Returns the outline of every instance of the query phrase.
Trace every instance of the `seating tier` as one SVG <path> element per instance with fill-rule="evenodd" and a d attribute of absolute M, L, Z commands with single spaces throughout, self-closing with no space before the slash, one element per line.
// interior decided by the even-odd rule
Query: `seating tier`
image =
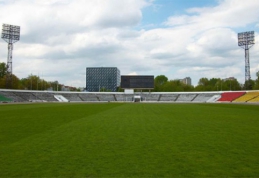
<path fill-rule="evenodd" d="M 259 97 L 259 92 L 247 92 L 247 93 L 238 98 L 233 101 L 234 102 L 248 102 L 249 100 L 253 100 L 252 99 L 257 97 L 258 95 Z"/>
<path fill-rule="evenodd" d="M 221 94 L 221 98 L 217 101 L 226 102 L 231 102 L 236 99 L 240 97 L 246 93 L 247 92 L 225 92 Z"/>

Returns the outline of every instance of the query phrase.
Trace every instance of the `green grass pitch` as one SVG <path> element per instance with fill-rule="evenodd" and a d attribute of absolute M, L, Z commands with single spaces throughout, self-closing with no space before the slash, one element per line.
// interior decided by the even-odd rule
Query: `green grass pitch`
<path fill-rule="evenodd" d="M 258 177 L 259 173 L 259 105 L 223 104 L 166 104 L 118 103 L 80 104 L 76 103 L 58 104 L 24 104 L 0 105 L 0 177 L 206 177 Z"/>

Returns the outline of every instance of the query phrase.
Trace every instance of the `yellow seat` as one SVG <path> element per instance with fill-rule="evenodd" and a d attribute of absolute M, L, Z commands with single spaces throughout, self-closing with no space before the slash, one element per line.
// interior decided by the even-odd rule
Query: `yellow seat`
<path fill-rule="evenodd" d="M 259 102 L 259 94 L 258 96 L 248 101 L 249 102 Z"/>
<path fill-rule="evenodd" d="M 259 97 L 259 92 L 247 92 L 246 94 L 234 100 L 233 102 L 250 102 L 250 101 L 255 99 L 255 98 Z"/>

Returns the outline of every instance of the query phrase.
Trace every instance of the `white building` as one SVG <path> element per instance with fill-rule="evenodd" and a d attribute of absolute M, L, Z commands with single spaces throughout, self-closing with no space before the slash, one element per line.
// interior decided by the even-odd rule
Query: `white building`
<path fill-rule="evenodd" d="M 190 77 L 186 77 L 183 79 L 179 79 L 180 81 L 181 82 L 187 85 L 192 85 L 191 80 L 191 78 Z"/>

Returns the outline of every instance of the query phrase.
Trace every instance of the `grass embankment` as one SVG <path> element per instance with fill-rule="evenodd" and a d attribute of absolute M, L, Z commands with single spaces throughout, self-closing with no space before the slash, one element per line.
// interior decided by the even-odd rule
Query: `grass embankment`
<path fill-rule="evenodd" d="M 255 105 L 205 104 L 134 104 L 109 103 L 105 104 L 37 104 L 15 105 L 0 105 L 0 177 L 135 177 L 171 177 L 175 176 L 198 177 L 204 176 L 247 177 L 255 177 L 259 175 L 259 107 Z"/>

